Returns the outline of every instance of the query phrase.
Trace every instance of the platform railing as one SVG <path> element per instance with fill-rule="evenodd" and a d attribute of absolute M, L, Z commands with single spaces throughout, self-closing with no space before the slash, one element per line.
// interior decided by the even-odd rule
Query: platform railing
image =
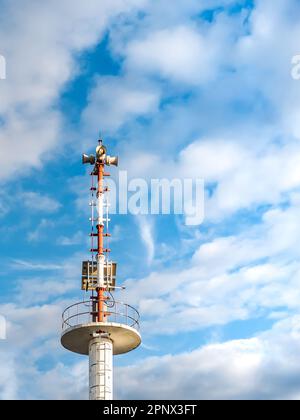
<path fill-rule="evenodd" d="M 103 309 L 100 313 L 104 321 L 108 323 L 116 323 L 125 325 L 133 328 L 139 331 L 139 322 L 140 318 L 139 313 L 136 309 L 131 306 L 121 302 L 115 301 L 108 302 L 103 300 L 102 305 Z M 90 301 L 83 301 L 70 306 L 63 312 L 62 319 L 62 327 L 63 331 L 76 326 L 96 322 L 99 314 L 97 306 L 92 300 Z"/>

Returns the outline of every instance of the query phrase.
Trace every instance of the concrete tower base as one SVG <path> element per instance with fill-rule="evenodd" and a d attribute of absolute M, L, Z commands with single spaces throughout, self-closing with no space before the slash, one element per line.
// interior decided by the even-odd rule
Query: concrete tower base
<path fill-rule="evenodd" d="M 89 391 L 90 400 L 113 400 L 113 344 L 110 339 L 100 335 L 99 336 L 91 340 L 89 346 Z"/>

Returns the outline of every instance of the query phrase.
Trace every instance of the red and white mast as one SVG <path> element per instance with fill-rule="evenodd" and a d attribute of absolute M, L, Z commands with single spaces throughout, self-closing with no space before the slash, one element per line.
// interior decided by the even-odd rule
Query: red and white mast
<path fill-rule="evenodd" d="M 91 222 L 92 226 L 91 238 L 92 242 L 91 252 L 92 260 L 83 262 L 82 277 L 82 291 L 91 292 L 90 299 L 71 306 L 63 312 L 63 329 L 61 341 L 63 346 L 70 351 L 81 354 L 89 355 L 90 400 L 113 400 L 113 355 L 126 353 L 138 347 L 142 341 L 139 332 L 139 314 L 134 308 L 124 303 L 115 301 L 113 294 L 116 288 L 116 276 L 117 264 L 109 260 L 108 256 L 110 252 L 107 244 L 105 248 L 105 242 L 110 236 L 108 231 L 109 215 L 108 189 L 105 185 L 105 178 L 111 175 L 105 171 L 106 166 L 118 166 L 118 158 L 109 156 L 101 139 L 94 155 L 83 155 L 83 163 L 93 165 L 95 169 L 91 172 L 92 182 L 91 192 L 92 198 L 91 204 L 92 212 Z M 97 180 L 96 186 L 94 182 L 95 176 Z M 98 212 L 95 216 L 95 207 Z M 97 246 L 93 246 L 96 241 Z"/>

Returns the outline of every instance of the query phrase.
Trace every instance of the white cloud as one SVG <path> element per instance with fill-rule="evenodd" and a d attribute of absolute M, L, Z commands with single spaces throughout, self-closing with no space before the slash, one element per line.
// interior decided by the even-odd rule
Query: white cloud
<path fill-rule="evenodd" d="M 88 399 L 88 364 L 86 360 L 70 366 L 67 366 L 61 363 L 57 364 L 53 369 L 49 370 L 42 375 L 35 371 L 35 375 L 37 382 L 33 390 L 38 399 L 57 400 L 84 400 Z M 31 396 L 26 392 L 28 400 Z"/>
<path fill-rule="evenodd" d="M 30 281 L 27 280 L 19 281 L 15 291 L 16 295 L 16 299 L 20 304 L 25 305 L 34 305 L 46 303 L 57 299 L 57 298 L 61 299 L 72 292 L 78 291 L 79 286 L 78 283 L 74 282 L 74 279 L 68 279 L 64 278 L 64 272 L 56 277 L 39 277 L 35 276 L 30 279 Z M 59 279 L 63 277 L 63 281 Z"/>
<path fill-rule="evenodd" d="M 298 359 L 300 340 L 299 330 L 300 320 L 298 315 L 279 322 L 270 330 L 248 339 L 209 344 L 187 353 L 173 354 L 171 348 L 166 356 L 145 358 L 142 362 L 125 367 L 116 367 L 116 397 L 120 399 L 186 399 L 190 400 L 215 399 L 298 399 L 300 394 Z M 1 364 L 1 378 L 3 378 L 2 397 L 14 399 L 20 398 L 31 399 L 33 394 L 38 399 L 86 399 L 88 387 L 88 366 L 87 359 L 70 365 L 56 364 L 41 375 L 33 365 L 17 365 L 17 359 L 10 357 L 10 363 Z M 144 387 L 139 387 L 142 380 Z M 10 378 L 10 382 L 4 379 Z"/>
<path fill-rule="evenodd" d="M 97 79 L 96 85 L 89 98 L 89 104 L 84 113 L 83 117 L 83 121 L 88 132 L 98 130 L 100 125 L 103 130 L 112 131 L 118 130 L 122 125 L 132 118 L 150 115 L 158 111 L 160 97 L 158 89 L 154 86 L 133 80 L 116 77 L 106 77 Z"/>
<path fill-rule="evenodd" d="M 54 270 L 59 270 L 63 268 L 63 265 L 44 263 L 38 263 L 31 261 L 17 260 L 13 260 L 13 263 L 11 264 L 11 268 L 19 270 L 28 270 L 32 271 L 35 270 L 42 271 L 47 270 L 45 271 Z"/>
<path fill-rule="evenodd" d="M 147 251 L 147 261 L 149 266 L 152 263 L 155 256 L 155 244 L 153 235 L 153 231 L 154 229 L 153 224 L 150 220 L 145 217 L 138 217 L 137 221 L 141 238 L 144 244 Z"/>
<path fill-rule="evenodd" d="M 238 136 L 229 138 L 205 138 L 195 141 L 183 149 L 177 157 L 167 156 L 163 159 L 160 154 L 155 155 L 152 151 L 147 154 L 143 152 L 135 154 L 134 157 L 128 156 L 126 160 L 131 176 L 137 176 L 139 171 L 147 178 L 155 178 L 159 173 L 161 178 L 174 179 L 179 178 L 203 179 L 207 187 L 213 185 L 213 189 L 205 200 L 205 221 L 220 221 L 242 209 L 250 209 L 267 204 L 278 205 L 286 201 L 287 195 L 300 186 L 300 145 L 297 139 L 291 140 L 284 143 L 272 143 L 271 139 L 265 141 L 269 145 L 250 145 L 250 138 L 248 143 L 239 143 Z M 141 164 L 134 165 L 141 160 Z"/>
<path fill-rule="evenodd" d="M 179 27 L 165 29 L 149 34 L 146 39 L 132 41 L 127 48 L 127 64 L 129 73 L 133 69 L 137 69 L 143 72 L 148 72 L 181 82 L 195 84 L 209 80 L 215 73 L 215 69 L 217 54 L 217 44 L 211 44 L 207 45 L 207 39 L 202 34 L 192 27 L 179 26 Z"/>
<path fill-rule="evenodd" d="M 41 262 L 34 260 L 22 261 L 24 260 L 14 260 L 10 266 L 15 272 L 16 281 L 15 300 L 24 305 L 29 306 L 35 304 L 39 304 L 52 302 L 57 299 L 61 299 L 70 294 L 74 290 L 79 290 L 80 283 L 73 280 L 81 270 L 81 262 L 85 256 L 77 253 L 71 257 L 66 259 L 59 263 L 49 262 Z M 39 275 L 42 271 L 43 275 Z"/>
<path fill-rule="evenodd" d="M 1 361 L 0 368 L 0 399 L 6 400 L 83 400 L 88 398 L 88 365 L 87 360 L 70 365 L 66 365 L 58 362 L 52 367 L 42 372 L 29 360 L 19 355 L 19 360 L 10 353 L 9 359 L 0 352 Z M 47 343 L 49 348 L 43 349 L 45 353 L 53 348 Z"/>
<path fill-rule="evenodd" d="M 278 323 L 272 329 L 253 338 L 208 345 L 188 353 L 149 358 L 137 364 L 118 369 L 118 397 L 122 399 L 176 399 L 200 400 L 211 399 L 299 399 L 300 391 L 298 359 L 300 340 L 299 328 L 300 324 L 299 315 Z M 139 387 L 142 381 L 143 387 Z"/>
<path fill-rule="evenodd" d="M 10 355 L 0 352 L 0 398 L 3 402 L 3 400 L 12 400 L 17 397 L 18 385 L 17 373 L 15 369 L 14 360 L 11 354 Z"/>
<path fill-rule="evenodd" d="M 204 139 L 201 141 L 195 142 L 191 144 L 182 151 L 179 156 L 181 169 L 185 176 L 197 176 L 202 177 L 208 182 L 213 182 L 220 181 L 229 173 L 231 174 L 240 168 L 250 151 L 245 150 L 243 147 L 228 139 L 224 140 L 218 139 Z M 219 153 L 215 153 L 217 149 Z"/>
<path fill-rule="evenodd" d="M 224 69 L 231 68 L 233 60 L 232 55 L 235 50 L 232 44 L 246 31 L 242 29 L 243 16 L 229 15 L 225 12 L 217 13 L 214 21 L 210 24 L 204 21 L 198 22 L 193 18 L 193 13 L 199 14 L 206 9 L 218 5 L 227 5 L 233 2 L 227 1 L 205 2 L 200 5 L 196 2 L 192 1 L 187 4 L 180 0 L 170 9 L 170 5 L 164 1 L 159 4 L 148 3 L 144 9 L 145 15 L 142 19 L 139 15 L 131 15 L 130 19 L 124 17 L 119 20 L 117 25 L 113 25 L 110 31 L 110 49 L 115 58 L 121 62 L 122 66 L 119 76 L 112 78 L 101 78 L 90 97 L 90 102 L 84 114 L 85 130 L 89 132 L 87 127 L 94 131 L 100 119 L 105 130 L 116 132 L 125 123 L 136 127 L 136 118 L 140 116 L 157 116 L 162 110 L 159 105 L 171 98 L 193 92 L 196 95 L 208 86 L 213 89 L 213 82 L 219 79 L 220 74 Z M 163 18 L 164 14 L 168 14 L 168 19 Z M 131 133 L 135 136 L 141 133 Z M 118 96 L 118 101 L 113 100 Z"/>
<path fill-rule="evenodd" d="M 46 115 L 36 112 L 32 112 L 27 109 L 23 111 L 11 109 L 5 117 L 5 124 L 1 127 L 0 134 L 1 149 L 0 156 L 1 163 L 0 176 L 1 180 L 5 180 L 12 176 L 14 176 L 22 170 L 23 175 L 27 173 L 30 167 L 41 168 L 41 159 L 46 157 L 45 153 L 51 149 L 56 143 L 57 139 L 56 137 L 59 131 L 60 119 L 59 115 L 51 109 Z"/>
<path fill-rule="evenodd" d="M 53 213 L 59 210 L 61 206 L 61 204 L 55 199 L 39 193 L 33 192 L 26 192 L 22 193 L 20 198 L 21 198 L 23 204 L 30 210 L 38 212 Z"/>
<path fill-rule="evenodd" d="M 185 331 L 191 331 L 216 325 L 223 325 L 230 322 L 268 315 L 277 311 L 282 312 L 282 307 L 293 312 L 298 307 L 300 279 L 299 248 L 300 227 L 298 217 L 300 203 L 295 200 L 291 206 L 285 209 L 271 209 L 264 214 L 262 223 L 254 226 L 235 236 L 219 237 L 200 245 L 190 261 L 186 260 L 183 264 L 179 262 L 170 269 L 152 273 L 141 280 L 127 280 L 125 284 L 128 302 L 138 307 L 143 316 L 143 333 L 174 334 L 179 328 Z"/>
<path fill-rule="evenodd" d="M 263 110 L 272 109 L 272 120 L 264 122 L 273 124 L 277 137 L 282 133 L 286 138 L 289 134 L 299 138 L 299 93 L 300 85 L 291 78 L 291 59 L 299 50 L 299 28 L 296 17 L 299 13 L 299 3 L 295 0 L 286 1 L 282 0 L 261 0 L 256 2 L 256 7 L 250 18 L 250 33 L 238 41 L 236 50 L 235 61 L 236 69 L 243 79 L 245 92 L 258 91 L 263 99 Z"/>
<path fill-rule="evenodd" d="M 4 399 L 78 399 L 87 397 L 87 382 L 88 369 L 85 362 L 66 367 L 59 360 L 65 352 L 60 344 L 61 318 L 63 310 L 74 302 L 74 298 L 67 297 L 73 290 L 78 288 L 74 282 L 74 272 L 78 273 L 78 268 L 74 262 L 78 260 L 78 255 L 73 260 L 64 261 L 64 269 L 57 278 L 45 277 L 20 280 L 14 292 L 14 302 L 0 305 L 0 314 L 5 318 L 7 326 L 7 336 L 5 341 L 1 342 L 0 361 L 0 395 Z M 51 367 L 40 370 L 38 364 L 45 357 L 49 358 Z M 33 264 L 33 269 L 37 268 L 38 264 Z M 9 362 L 5 362 L 7 357 L 9 353 Z"/>
<path fill-rule="evenodd" d="M 69 237 L 65 236 L 62 236 L 58 238 L 57 243 L 62 246 L 72 246 L 80 244 L 83 244 L 85 241 L 85 235 L 83 234 L 84 233 L 80 231 Z"/>
<path fill-rule="evenodd" d="M 51 220 L 47 219 L 42 219 L 38 224 L 36 228 L 27 234 L 27 238 L 29 242 L 39 242 L 44 240 L 48 237 L 47 234 L 47 229 L 53 228 L 55 224 L 55 222 Z"/>
<path fill-rule="evenodd" d="M 61 114 L 56 110 L 59 97 L 65 84 L 75 76 L 79 70 L 75 61 L 75 55 L 90 47 L 94 47 L 103 35 L 111 20 L 123 12 L 130 11 L 142 6 L 144 2 L 133 0 L 115 0 L 103 1 L 93 0 L 86 4 L 78 3 L 68 0 L 59 1 L 54 0 L 49 3 L 39 3 L 33 0 L 26 0 L 22 9 L 14 6 L 9 2 L 5 0 L 1 6 L 5 12 L 1 15 L 0 36 L 0 49 L 7 62 L 7 79 L 0 84 L 0 113 L 1 117 L 0 140 L 1 144 L 0 163 L 0 179 L 6 179 L 22 171 L 22 174 L 30 168 L 40 168 L 42 163 L 51 158 L 51 151 L 60 146 L 59 141 L 62 128 L 62 121 Z"/>
<path fill-rule="evenodd" d="M 31 306 L 27 307 L 23 307 L 17 304 L 5 304 L 0 306 L 0 313 L 6 318 L 7 324 L 7 341 L 8 345 L 13 343 L 21 346 L 23 350 L 30 348 L 34 343 L 37 345 L 36 341 L 40 340 L 39 346 L 42 342 L 55 335 L 58 339 L 61 327 L 61 318 L 64 302 L 61 303 Z"/>
<path fill-rule="evenodd" d="M 112 48 L 121 43 L 118 53 L 125 59 L 123 72 L 133 80 L 145 80 L 157 86 L 161 92 L 161 100 L 170 100 L 169 96 L 185 94 L 190 91 L 184 87 L 184 80 L 196 81 L 202 74 L 198 70 L 200 59 L 199 48 L 194 47 L 199 39 L 205 42 L 205 57 L 217 50 L 208 67 L 210 74 L 215 74 L 214 81 L 198 88 L 193 87 L 193 99 L 180 101 L 164 106 L 145 133 L 141 125 L 138 130 L 136 120 L 129 129 L 131 137 L 139 146 L 141 134 L 145 140 L 150 140 L 154 150 L 167 148 L 174 156 L 174 142 L 192 140 L 186 133 L 197 131 L 218 131 L 224 133 L 223 153 L 226 142 L 234 149 L 236 145 L 244 143 L 244 149 L 238 167 L 243 168 L 243 159 L 249 160 L 253 151 L 253 164 L 257 158 L 262 163 L 264 152 L 270 159 L 270 154 L 277 148 L 262 150 L 263 146 L 277 139 L 279 144 L 283 137 L 288 144 L 292 135 L 297 135 L 299 83 L 295 83 L 290 76 L 290 59 L 298 51 L 299 28 L 293 16 L 297 13 L 297 2 L 293 0 L 283 2 L 278 0 L 274 8 L 274 1 L 258 1 L 255 10 L 251 13 L 244 11 L 236 15 L 230 15 L 225 11 L 216 13 L 212 23 L 202 22 L 197 24 L 191 18 L 195 5 L 192 1 L 187 5 L 182 2 L 177 2 L 177 10 L 170 12 L 170 16 L 167 20 L 158 18 L 160 13 L 168 8 L 164 1 L 160 6 L 148 6 L 148 14 L 142 25 L 135 21 L 138 30 L 133 30 L 132 25 L 124 25 L 114 29 L 126 41 L 120 42 L 113 33 Z M 224 200 L 224 211 L 230 211 L 240 205 L 234 201 L 240 194 L 243 207 L 248 205 L 244 184 L 248 182 L 248 168 L 246 164 L 246 174 L 235 181 L 240 191 L 226 199 L 226 194 L 220 196 L 220 200 Z M 212 166 L 211 172 L 223 166 L 221 153 L 212 154 L 219 144 L 213 144 L 210 151 L 209 160 L 202 159 L 200 163 L 207 169 Z M 271 177 L 263 176 L 264 184 L 259 192 L 260 183 L 256 183 L 255 197 L 251 197 L 252 202 L 259 202 L 265 194 L 265 186 L 270 197 L 274 190 Z M 274 162 L 266 162 L 260 169 L 265 174 L 270 164 L 272 169 L 279 163 L 274 155 Z M 176 80 L 176 85 L 158 82 L 160 77 L 164 77 L 168 83 Z M 178 22 L 179 11 L 188 11 L 188 15 L 180 14 L 184 24 Z M 198 5 L 198 10 L 211 6 L 211 2 L 206 2 L 202 5 Z M 228 4 L 232 2 L 213 2 L 213 4 Z M 186 37 L 191 38 L 191 42 L 183 42 Z M 181 64 L 192 61 L 194 65 Z M 249 184 L 255 172 L 251 166 L 252 175 Z M 145 156 L 143 147 L 140 156 Z M 176 25 L 173 20 L 176 14 Z M 130 88 L 134 90 L 134 83 Z M 279 153 L 284 152 L 278 148 Z M 219 203 L 214 203 L 216 208 Z"/>

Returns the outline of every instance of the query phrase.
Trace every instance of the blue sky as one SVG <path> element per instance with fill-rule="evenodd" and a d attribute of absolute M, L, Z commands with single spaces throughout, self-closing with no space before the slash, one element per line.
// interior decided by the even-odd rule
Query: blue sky
<path fill-rule="evenodd" d="M 0 399 L 70 399 L 87 398 L 87 359 L 66 352 L 59 344 L 61 313 L 66 306 L 81 299 L 80 284 L 80 264 L 89 255 L 88 171 L 81 164 L 81 153 L 92 152 L 100 130 L 113 153 L 120 156 L 120 170 L 128 170 L 129 176 L 150 179 L 160 177 L 203 178 L 207 187 L 204 224 L 197 226 L 185 226 L 183 216 L 114 216 L 113 221 L 113 258 L 119 262 L 119 282 L 127 287 L 125 299 L 140 310 L 142 318 L 143 345 L 135 352 L 116 358 L 115 388 L 118 399 L 159 398 L 211 399 L 270 398 L 298 399 L 300 395 L 300 373 L 298 361 L 300 346 L 300 256 L 299 251 L 300 169 L 300 82 L 291 78 L 292 58 L 300 51 L 299 2 L 295 0 L 158 0 L 93 0 L 83 3 L 66 0 L 42 2 L 27 0 L 21 9 L 15 1 L 0 0 L 0 53 L 7 61 L 7 79 L 0 81 L 0 313 L 7 321 L 7 339 L 0 341 Z"/>

